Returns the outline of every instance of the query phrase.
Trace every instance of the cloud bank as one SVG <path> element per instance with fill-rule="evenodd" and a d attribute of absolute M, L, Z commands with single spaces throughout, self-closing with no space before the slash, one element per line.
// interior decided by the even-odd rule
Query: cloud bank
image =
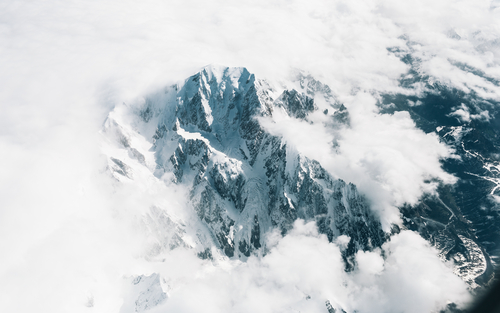
<path fill-rule="evenodd" d="M 272 133 L 284 137 L 290 145 L 309 157 L 317 160 L 332 174 L 357 185 L 361 192 L 367 196 L 375 210 L 380 213 L 384 228 L 388 231 L 393 223 L 400 224 L 399 207 L 406 203 L 415 204 L 424 193 L 434 193 L 439 181 L 449 184 L 456 182 L 456 178 L 444 171 L 439 160 L 453 156 L 453 151 L 444 144 L 440 143 L 437 135 L 433 133 L 426 134 L 417 128 L 407 112 L 397 112 L 391 115 L 378 113 L 375 96 L 365 93 L 360 93 L 345 103 L 349 110 L 351 125 L 334 134 L 324 122 L 325 117 L 322 113 L 309 119 L 316 123 L 290 118 L 278 113 L 271 119 L 262 119 L 261 123 Z M 333 145 L 334 140 L 338 145 Z"/>
<path fill-rule="evenodd" d="M 326 236 L 318 234 L 316 226 L 313 222 L 308 223 L 298 220 L 289 234 L 283 238 L 276 232 L 268 236 L 269 252 L 262 258 L 251 256 L 247 262 L 233 261 L 222 261 L 217 265 L 197 259 L 180 251 L 167 255 L 165 262 L 155 267 L 161 276 L 169 278 L 163 283 L 169 291 L 167 300 L 151 312 L 256 312 L 326 312 L 326 300 L 337 310 L 343 309 L 348 312 L 431 312 L 443 307 L 449 302 L 461 304 L 467 301 L 470 296 L 462 281 L 451 272 L 437 257 L 435 253 L 419 235 L 409 231 L 396 235 L 379 250 L 371 252 L 358 252 L 356 257 L 360 266 L 353 272 L 345 273 L 340 250 L 336 244 L 328 242 Z M 133 312 L 135 306 L 127 307 L 121 312 Z M 424 252 L 416 258 L 415 251 Z"/>
<path fill-rule="evenodd" d="M 372 305 L 372 310 L 412 312 L 414 302 L 421 312 L 430 310 L 447 299 L 460 301 L 464 289 L 435 258 L 433 252 L 414 234 L 400 234 L 383 248 L 390 254 L 384 261 L 377 251 L 358 255 L 360 274 L 347 277 L 338 268 L 338 248 L 310 230 L 302 230 L 280 241 L 267 257 L 244 264 L 213 267 L 189 256 L 189 252 L 173 252 L 169 259 L 182 259 L 183 266 L 173 267 L 177 272 L 155 267 L 143 259 L 144 235 L 136 221 L 155 199 L 177 198 L 178 193 L 168 187 L 159 187 L 151 194 L 115 186 L 104 171 L 99 132 L 106 115 L 115 106 L 190 75 L 200 67 L 211 63 L 246 67 L 259 77 L 279 80 L 292 68 L 301 68 L 330 86 L 353 114 L 353 126 L 340 137 L 342 153 L 334 157 L 322 153 L 329 170 L 339 176 L 346 175 L 368 193 L 373 185 L 372 198 L 379 199 L 380 210 L 388 223 L 398 220 L 394 205 L 417 200 L 421 192 L 433 189 L 426 180 L 430 177 L 453 181 L 439 169 L 439 159 L 451 153 L 434 138 L 416 130 L 407 115 L 379 116 L 374 106 L 373 92 L 399 91 L 398 79 L 407 74 L 408 66 L 386 49 L 392 47 L 407 49 L 420 60 L 419 71 L 449 85 L 468 91 L 472 90 L 482 97 L 498 99 L 500 90 L 495 84 L 456 65 L 466 64 L 497 80 L 500 76 L 500 22 L 498 1 L 346 1 L 255 1 L 251 2 L 217 1 L 53 1 L 3 1 L 0 5 L 0 163 L 0 304 L 5 311 L 28 312 L 41 309 L 56 312 L 119 312 L 123 304 L 122 280 L 124 276 L 157 271 L 175 279 L 181 287 L 166 302 L 165 307 L 188 311 L 197 304 L 192 295 L 199 289 L 206 307 L 223 311 L 234 305 L 276 311 L 289 306 L 323 312 L 325 298 L 350 310 L 359 298 L 359 312 Z M 321 152 L 331 135 L 317 128 L 315 151 Z M 294 286 L 298 281 L 314 301 L 296 300 L 301 291 Z M 400 275 L 407 288 L 396 288 L 395 275 Z M 294 277 L 280 271 L 281 266 L 298 272 Z M 168 204 L 182 210 L 182 198 Z M 306 258 L 297 246 L 320 259 Z M 405 276 L 418 270 L 420 280 Z M 84 306 L 91 294 L 95 307 Z M 407 257 L 411 255 L 424 256 L 417 261 Z M 309 262 L 310 267 L 302 267 L 300 262 Z M 328 270 L 318 274 L 315 268 Z"/>

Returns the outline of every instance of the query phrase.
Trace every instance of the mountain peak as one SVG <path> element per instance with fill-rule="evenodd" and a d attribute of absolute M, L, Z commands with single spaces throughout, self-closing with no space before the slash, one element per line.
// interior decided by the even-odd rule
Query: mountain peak
<path fill-rule="evenodd" d="M 214 80 L 219 83 L 223 81 L 228 79 L 234 83 L 240 81 L 240 78 L 248 79 L 250 76 L 254 76 L 244 67 L 229 67 L 221 65 L 215 64 L 209 64 L 201 69 L 199 72 L 201 75 L 205 75 L 208 79 L 208 81 Z"/>
<path fill-rule="evenodd" d="M 315 96 L 321 95 L 322 99 L 334 99 L 329 87 L 309 77 L 302 78 L 301 82 L 306 92 L 288 88 L 280 94 L 267 81 L 258 79 L 244 68 L 233 68 L 210 65 L 185 80 L 184 85 L 168 90 L 171 95 L 163 106 L 162 116 L 159 120 L 155 137 L 156 177 L 162 177 L 167 173 L 176 184 L 181 184 L 190 189 L 190 201 L 200 221 L 210 232 L 212 240 L 201 243 L 204 251 L 214 245 L 228 257 L 246 258 L 264 246 L 263 235 L 277 227 L 284 235 L 298 218 L 316 221 L 320 230 L 332 241 L 339 235 L 348 235 L 351 239 L 349 247 L 346 251 L 346 267 L 352 268 L 352 259 L 356 249 L 370 249 L 383 243 L 385 237 L 378 219 L 371 211 L 367 201 L 357 191 L 355 186 L 333 178 L 317 161 L 309 159 L 288 146 L 283 138 L 272 135 L 261 126 L 258 117 L 272 116 L 275 109 L 282 109 L 292 118 L 305 119 L 308 114 L 318 109 L 315 103 Z"/>

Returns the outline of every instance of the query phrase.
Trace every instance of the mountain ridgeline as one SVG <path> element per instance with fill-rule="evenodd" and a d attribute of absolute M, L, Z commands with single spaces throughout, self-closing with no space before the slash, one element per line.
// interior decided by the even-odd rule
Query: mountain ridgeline
<path fill-rule="evenodd" d="M 354 185 L 332 177 L 317 161 L 308 158 L 289 148 L 282 138 L 269 134 L 259 123 L 258 117 L 270 116 L 277 110 L 282 110 L 292 118 L 307 119 L 308 114 L 318 109 L 313 98 L 319 94 L 331 104 L 331 123 L 346 123 L 348 117 L 346 109 L 336 101 L 329 88 L 309 77 L 300 77 L 299 82 L 304 91 L 284 90 L 279 96 L 267 82 L 257 79 L 244 68 L 206 68 L 187 79 L 183 86 L 173 86 L 166 92 L 174 94 L 160 111 L 147 104 L 140 113 L 146 123 L 154 111 L 159 115 L 157 129 L 153 139 L 157 168 L 154 175 L 161 177 L 167 173 L 173 173 L 172 180 L 179 184 L 184 184 L 190 187 L 190 198 L 199 218 L 210 231 L 214 244 L 229 257 L 246 258 L 264 245 L 263 240 L 265 233 L 276 228 L 284 235 L 291 229 L 295 220 L 299 218 L 309 221 L 315 220 L 320 231 L 331 241 L 341 235 L 347 235 L 351 239 L 344 253 L 348 268 L 352 268 L 352 257 L 359 248 L 365 250 L 380 246 L 386 238 L 379 220 L 370 209 L 367 202 Z"/>

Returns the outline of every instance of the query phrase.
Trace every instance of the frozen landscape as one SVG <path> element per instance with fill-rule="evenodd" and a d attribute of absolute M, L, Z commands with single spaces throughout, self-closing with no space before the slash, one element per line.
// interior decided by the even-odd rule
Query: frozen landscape
<path fill-rule="evenodd" d="M 358 313 L 371 312 L 463 312 L 496 281 L 500 248 L 500 3 L 496 1 L 416 1 L 408 4 L 387 0 L 367 1 L 257 1 L 252 3 L 149 0 L 141 3 L 107 0 L 97 3 L 89 1 L 46 2 L 8 1 L 0 5 L 0 161 L 0 309 L 6 312 L 289 312 Z"/>

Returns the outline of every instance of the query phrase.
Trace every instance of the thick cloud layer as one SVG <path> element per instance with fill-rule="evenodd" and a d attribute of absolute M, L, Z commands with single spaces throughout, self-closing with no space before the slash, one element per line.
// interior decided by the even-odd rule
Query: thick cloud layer
<path fill-rule="evenodd" d="M 289 234 L 283 238 L 278 234 L 272 234 L 267 238 L 271 248 L 263 258 L 251 257 L 247 262 L 223 261 L 217 265 L 197 259 L 180 251 L 167 255 L 165 263 L 157 264 L 157 271 L 164 277 L 169 278 L 165 285 L 172 285 L 167 301 L 151 312 L 299 312 L 327 312 L 325 302 L 329 302 L 336 309 L 342 308 L 348 312 L 430 312 L 443 307 L 449 302 L 461 304 L 467 301 L 470 297 L 462 281 L 451 272 L 437 257 L 434 250 L 417 234 L 407 231 L 395 236 L 380 249 L 373 252 L 357 252 L 359 267 L 355 272 L 345 273 L 339 247 L 318 233 L 314 223 L 305 224 L 299 220 Z M 123 312 L 133 312 L 133 305 Z M 416 250 L 423 255 L 415 255 Z"/>
<path fill-rule="evenodd" d="M 358 302 L 359 310 L 423 312 L 444 301 L 462 299 L 463 288 L 436 259 L 433 253 L 417 235 L 402 233 L 383 248 L 392 252 L 383 262 L 378 252 L 359 254 L 359 277 L 346 275 L 339 270 L 338 248 L 315 234 L 302 230 L 280 241 L 267 257 L 237 265 L 230 263 L 215 268 L 189 256 L 189 252 L 176 251 L 172 255 L 174 272 L 142 260 L 144 238 L 135 221 L 151 203 L 151 198 L 179 199 L 168 204 L 182 212 L 183 200 L 172 188 L 161 187 L 149 193 L 117 188 L 108 178 L 100 151 L 100 129 L 105 117 L 113 106 L 188 76 L 200 67 L 211 63 L 246 67 L 259 77 L 281 80 L 292 67 L 304 70 L 331 86 L 352 113 L 352 127 L 340 139 L 341 154 L 334 156 L 323 155 L 329 170 L 358 184 L 378 204 L 387 224 L 398 219 L 394 206 L 404 202 L 413 202 L 425 191 L 433 190 L 426 180 L 431 177 L 454 181 L 439 169 L 439 159 L 451 153 L 434 138 L 417 131 L 407 115 L 379 116 L 374 106 L 373 92 L 400 90 L 397 80 L 408 71 L 408 66 L 386 49 L 392 47 L 409 50 L 420 62 L 419 71 L 445 83 L 467 91 L 472 90 L 484 97 L 498 99 L 500 91 L 491 81 L 463 70 L 464 63 L 497 80 L 500 75 L 500 7 L 498 1 L 346 1 L 174 1 L 3 1 L 0 5 L 0 221 L 0 305 L 4 311 L 17 312 L 47 311 L 56 312 L 118 312 L 123 304 L 122 276 L 158 271 L 176 279 L 178 288 L 164 306 L 186 310 L 198 305 L 219 311 L 234 307 L 274 311 L 285 310 L 289 306 L 320 311 L 324 309 L 324 298 L 351 309 Z M 313 142 L 315 151 L 322 152 L 332 135 L 325 133 Z M 296 300 L 302 289 L 311 293 L 312 301 Z M 406 288 L 398 288 L 395 278 L 399 275 Z M 197 302 L 192 294 L 202 294 L 204 302 Z M 85 307 L 89 298 L 94 299 L 94 308 Z M 409 279 L 417 270 L 422 280 Z M 467 118 L 466 114 L 457 108 L 457 117 Z M 332 283 L 347 280 L 347 287 Z M 304 250 L 319 259 L 306 258 Z M 294 277 L 283 270 L 298 271 Z M 294 143 L 299 149 L 304 142 L 298 141 Z M 289 130 L 274 130 L 286 135 Z"/>

